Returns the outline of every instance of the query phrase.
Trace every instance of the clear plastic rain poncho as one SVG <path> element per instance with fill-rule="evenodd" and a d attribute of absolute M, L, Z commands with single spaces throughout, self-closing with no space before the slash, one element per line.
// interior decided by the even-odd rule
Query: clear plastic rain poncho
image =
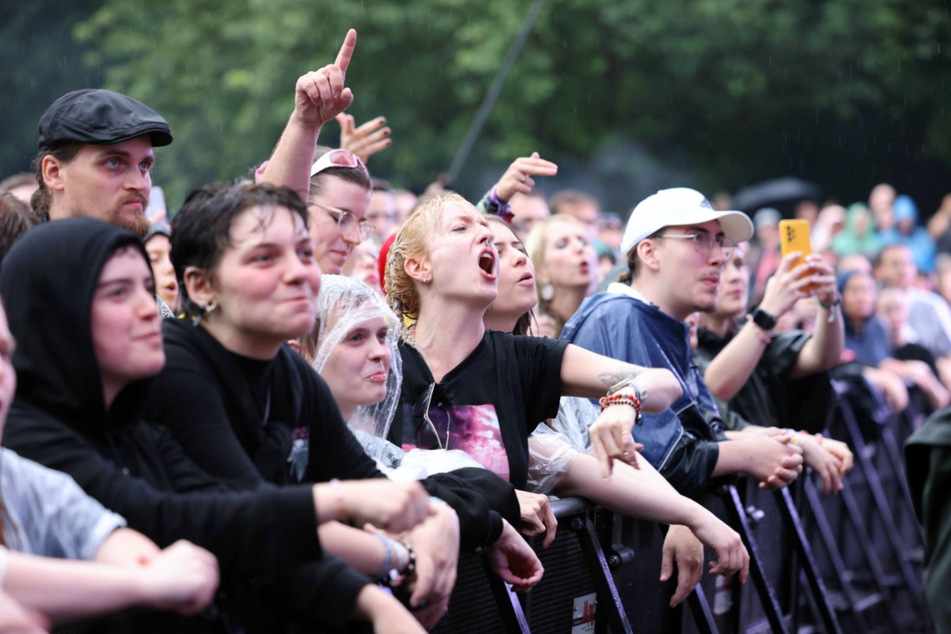
<path fill-rule="evenodd" d="M 392 479 L 402 481 L 422 479 L 432 474 L 446 472 L 465 467 L 483 467 L 462 451 L 454 450 L 432 450 L 414 449 L 408 453 L 387 439 L 396 409 L 399 405 L 402 379 L 402 361 L 397 347 L 400 325 L 399 319 L 376 291 L 357 279 L 334 275 L 324 275 L 322 279 L 318 302 L 318 346 L 312 366 L 320 373 L 334 349 L 361 323 L 382 317 L 389 328 L 387 343 L 392 357 L 386 381 L 386 396 L 379 403 L 357 407 L 347 424 L 369 456 L 376 461 L 378 468 Z"/>

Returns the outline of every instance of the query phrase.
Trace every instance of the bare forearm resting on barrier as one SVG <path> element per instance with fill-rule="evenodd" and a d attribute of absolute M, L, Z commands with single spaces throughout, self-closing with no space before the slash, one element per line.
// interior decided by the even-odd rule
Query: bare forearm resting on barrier
<path fill-rule="evenodd" d="M 609 388 L 628 378 L 636 379 L 635 384 L 646 396 L 641 404 L 645 412 L 658 412 L 668 407 L 682 395 L 680 384 L 670 371 L 662 369 L 645 368 L 599 355 L 574 345 L 568 345 L 563 359 L 561 375 L 564 395 L 597 398 L 604 396 Z"/>

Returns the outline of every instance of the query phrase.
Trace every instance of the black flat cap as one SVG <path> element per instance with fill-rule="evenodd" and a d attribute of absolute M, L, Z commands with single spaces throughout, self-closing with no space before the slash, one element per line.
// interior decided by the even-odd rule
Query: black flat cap
<path fill-rule="evenodd" d="M 38 146 L 39 151 L 49 151 L 67 143 L 96 144 L 108 144 L 117 143 L 146 134 L 150 135 L 153 147 L 168 146 L 172 141 L 169 125 L 163 117 L 144 104 L 123 94 L 101 89 L 85 89 L 70 92 L 56 100 L 40 118 Z"/>

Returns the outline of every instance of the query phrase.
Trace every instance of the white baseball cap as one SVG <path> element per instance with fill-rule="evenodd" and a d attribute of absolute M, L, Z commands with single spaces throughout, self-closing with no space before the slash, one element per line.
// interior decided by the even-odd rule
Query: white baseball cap
<path fill-rule="evenodd" d="M 753 232 L 753 224 L 745 213 L 738 211 L 717 211 L 709 201 L 698 191 L 688 188 L 672 188 L 659 191 L 640 202 L 631 213 L 620 245 L 622 253 L 626 254 L 641 241 L 666 226 L 695 225 L 717 220 L 725 236 L 737 243 L 751 239 Z"/>

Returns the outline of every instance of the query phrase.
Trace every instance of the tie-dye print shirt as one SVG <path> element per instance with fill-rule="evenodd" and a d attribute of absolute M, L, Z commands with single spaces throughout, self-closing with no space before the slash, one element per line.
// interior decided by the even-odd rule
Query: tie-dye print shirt
<path fill-rule="evenodd" d="M 521 489 L 526 486 L 528 460 L 527 437 L 539 423 L 557 414 L 561 388 L 561 363 L 567 343 L 563 341 L 519 336 L 488 330 L 479 345 L 438 383 L 434 383 L 431 372 L 419 352 L 405 343 L 400 344 L 404 372 L 401 400 L 389 438 L 407 450 L 418 448 L 430 449 L 445 448 L 463 450 L 480 463 Z"/>

